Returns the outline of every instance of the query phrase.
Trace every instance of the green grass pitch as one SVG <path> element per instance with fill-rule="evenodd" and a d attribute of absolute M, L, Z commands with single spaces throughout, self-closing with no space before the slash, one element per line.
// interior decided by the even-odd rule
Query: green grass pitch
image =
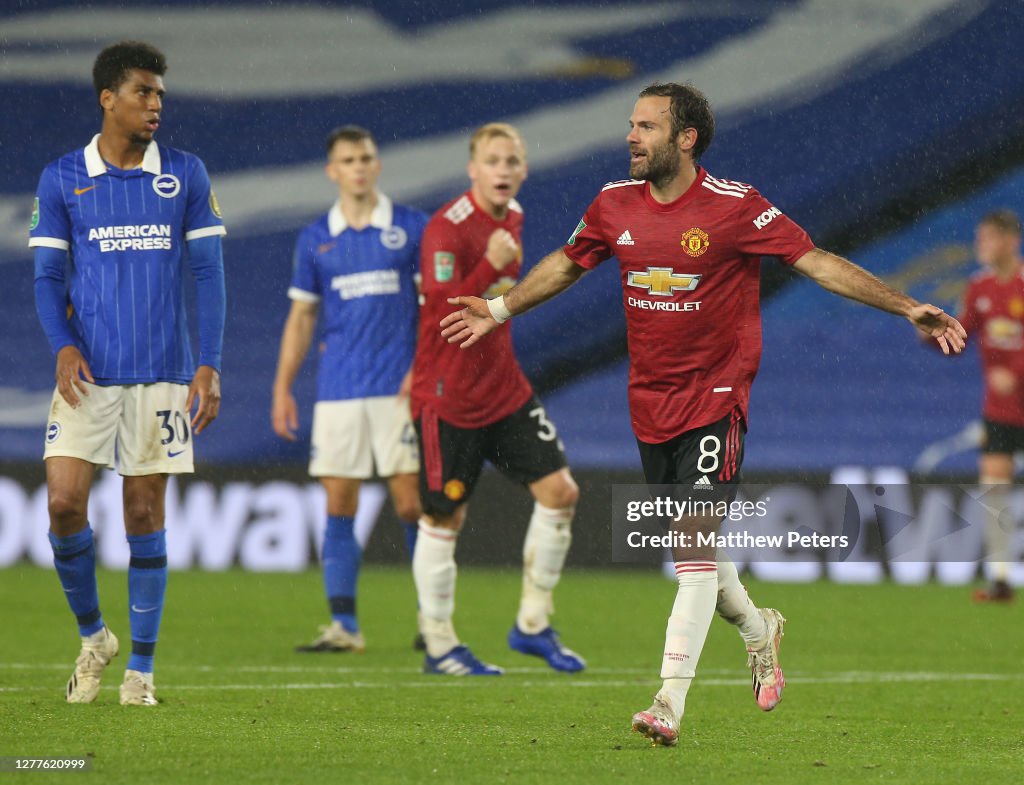
<path fill-rule="evenodd" d="M 672 584 L 654 572 L 569 571 L 559 588 L 557 624 L 566 643 L 588 657 L 590 669 L 573 677 L 547 671 L 542 661 L 507 651 L 504 637 L 513 618 L 520 580 L 516 570 L 462 569 L 456 615 L 458 630 L 479 656 L 510 669 L 502 678 L 461 679 L 420 674 L 421 657 L 412 651 L 414 595 L 408 570 L 366 566 L 361 579 L 361 619 L 369 645 L 365 654 L 295 654 L 291 648 L 310 639 L 325 616 L 319 574 L 172 573 L 157 660 L 158 708 L 120 708 L 116 694 L 128 650 L 125 575 L 105 572 L 99 577 L 104 614 L 123 644 L 96 703 L 77 707 L 63 703 L 63 686 L 79 648 L 75 628 L 53 573 L 21 566 L 0 571 L 0 756 L 92 756 L 94 773 L 14 774 L 36 782 L 98 777 L 103 783 L 400 783 L 836 783 L 1019 783 L 1024 765 L 1024 608 L 972 606 L 966 588 L 763 584 L 747 582 L 755 601 L 777 607 L 789 618 L 782 653 L 788 684 L 783 703 L 769 715 L 756 710 L 740 638 L 726 623 L 715 620 L 690 697 L 678 748 L 654 748 L 628 729 L 631 713 L 647 707 L 657 686 L 664 625 L 675 592 Z"/>

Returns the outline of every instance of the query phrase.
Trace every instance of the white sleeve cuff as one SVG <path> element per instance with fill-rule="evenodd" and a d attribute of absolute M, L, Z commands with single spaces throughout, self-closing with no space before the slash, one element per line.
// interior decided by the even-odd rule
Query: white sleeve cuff
<path fill-rule="evenodd" d="M 44 237 L 31 237 L 28 243 L 28 247 L 46 247 L 66 251 L 70 250 L 70 243 L 66 240 L 58 238 Z"/>
<path fill-rule="evenodd" d="M 288 296 L 291 300 L 309 303 L 318 303 L 322 300 L 319 295 L 307 291 L 294 286 L 289 288 L 288 292 Z"/>
<path fill-rule="evenodd" d="M 196 229 L 186 232 L 185 237 L 186 241 L 189 241 L 210 236 L 226 235 L 226 228 L 220 224 L 212 226 Z"/>

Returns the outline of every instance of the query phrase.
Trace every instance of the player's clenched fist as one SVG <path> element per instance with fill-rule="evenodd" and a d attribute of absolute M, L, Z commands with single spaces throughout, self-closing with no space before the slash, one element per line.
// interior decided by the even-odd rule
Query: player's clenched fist
<path fill-rule="evenodd" d="M 497 229 L 491 234 L 487 244 L 486 257 L 490 264 L 497 270 L 502 270 L 519 258 L 519 247 L 513 235 L 505 229 Z"/>

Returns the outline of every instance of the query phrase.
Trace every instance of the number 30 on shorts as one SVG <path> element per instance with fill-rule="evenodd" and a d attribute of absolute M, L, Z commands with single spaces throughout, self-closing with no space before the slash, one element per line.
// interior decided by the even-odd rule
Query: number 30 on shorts
<path fill-rule="evenodd" d="M 189 441 L 190 436 L 188 420 L 181 411 L 159 410 L 155 414 L 160 420 L 160 426 L 162 433 L 161 445 L 167 445 L 176 440 L 183 445 Z"/>

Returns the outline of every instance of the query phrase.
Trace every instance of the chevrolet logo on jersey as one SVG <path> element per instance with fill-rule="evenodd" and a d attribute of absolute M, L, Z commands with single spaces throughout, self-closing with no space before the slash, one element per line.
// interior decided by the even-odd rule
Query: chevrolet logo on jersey
<path fill-rule="evenodd" d="M 697 286 L 702 274 L 695 274 L 675 273 L 672 268 L 660 267 L 648 267 L 646 272 L 628 271 L 627 285 L 645 289 L 651 294 L 661 296 L 670 297 L 677 291 L 693 291 Z"/>

